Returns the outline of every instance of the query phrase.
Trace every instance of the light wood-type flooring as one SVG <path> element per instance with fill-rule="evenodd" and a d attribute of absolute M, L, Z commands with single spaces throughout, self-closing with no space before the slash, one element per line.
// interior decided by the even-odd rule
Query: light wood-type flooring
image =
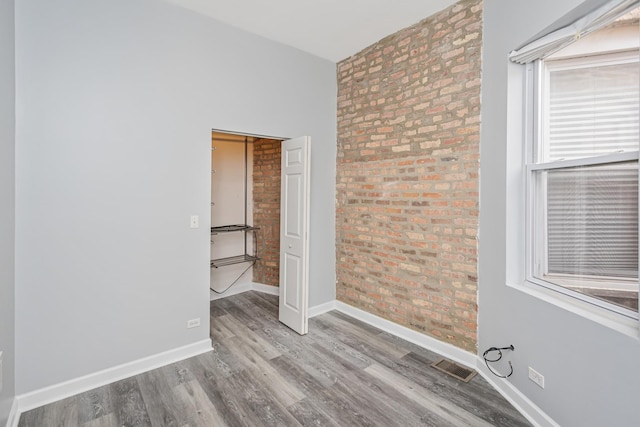
<path fill-rule="evenodd" d="M 310 319 L 308 336 L 300 336 L 277 321 L 278 297 L 254 292 L 249 292 L 212 302 L 210 322 L 213 351 L 65 399 L 22 414 L 19 426 L 55 427 L 160 426 L 435 426 L 530 426 L 528 422 L 479 375 L 466 384 L 429 366 L 440 356 L 337 312 L 331 312 Z"/>

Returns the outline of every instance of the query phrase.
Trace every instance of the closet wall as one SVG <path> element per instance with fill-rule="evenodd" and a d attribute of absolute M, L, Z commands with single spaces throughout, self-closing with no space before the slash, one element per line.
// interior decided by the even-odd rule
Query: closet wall
<path fill-rule="evenodd" d="M 232 135 L 225 137 L 239 140 L 236 142 L 220 140 L 214 132 L 212 140 L 211 163 L 212 167 L 211 178 L 211 227 L 245 223 L 245 199 L 244 194 L 245 176 L 245 146 L 242 138 Z M 211 259 L 230 257 L 244 252 L 244 237 L 243 232 L 237 233 L 224 233 L 212 235 L 211 254 Z M 222 291 L 241 275 L 250 264 L 250 262 L 216 268 L 211 268 L 210 287 L 218 291 Z M 251 223 L 253 207 L 253 176 L 253 144 L 249 143 L 247 153 L 248 176 L 247 181 L 247 222 Z M 233 287 L 246 286 L 252 282 L 251 272 L 246 272 Z M 252 252 L 252 237 L 247 238 L 248 250 Z M 212 292 L 212 296 L 217 295 Z"/>

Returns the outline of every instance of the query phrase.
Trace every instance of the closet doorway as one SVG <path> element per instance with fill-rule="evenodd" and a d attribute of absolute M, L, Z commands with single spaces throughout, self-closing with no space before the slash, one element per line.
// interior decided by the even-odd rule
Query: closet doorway
<path fill-rule="evenodd" d="M 210 286 L 212 299 L 250 290 L 258 286 L 268 286 L 274 289 L 264 288 L 266 292 L 276 293 L 279 285 L 281 161 L 281 140 L 254 136 L 212 131 L 211 146 L 211 269 Z"/>
<path fill-rule="evenodd" d="M 211 136 L 211 300 L 250 290 L 255 290 L 279 295 L 279 320 L 300 334 L 306 334 L 308 327 L 308 255 L 310 138 L 306 137 L 285 139 L 213 130 Z"/>

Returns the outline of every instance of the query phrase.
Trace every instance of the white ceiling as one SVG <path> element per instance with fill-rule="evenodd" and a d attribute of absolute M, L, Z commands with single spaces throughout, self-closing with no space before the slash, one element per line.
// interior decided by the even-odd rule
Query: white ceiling
<path fill-rule="evenodd" d="M 453 4 L 456 0 L 232 0 L 166 0 L 172 3 L 211 17 L 217 20 L 258 35 L 299 49 L 334 62 L 344 59 L 387 36 L 413 24 Z"/>

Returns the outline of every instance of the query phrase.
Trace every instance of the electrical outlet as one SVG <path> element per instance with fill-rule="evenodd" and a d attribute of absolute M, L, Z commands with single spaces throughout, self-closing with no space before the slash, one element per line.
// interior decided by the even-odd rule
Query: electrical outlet
<path fill-rule="evenodd" d="M 199 216 L 197 215 L 191 215 L 190 220 L 190 228 L 195 229 L 199 228 Z"/>
<path fill-rule="evenodd" d="M 537 384 L 540 387 L 544 389 L 544 376 L 535 370 L 533 368 L 529 367 L 528 375 L 530 380 Z"/>
<path fill-rule="evenodd" d="M 199 327 L 200 325 L 200 318 L 198 318 L 194 319 L 188 320 L 187 324 L 187 328 L 192 328 Z"/>

